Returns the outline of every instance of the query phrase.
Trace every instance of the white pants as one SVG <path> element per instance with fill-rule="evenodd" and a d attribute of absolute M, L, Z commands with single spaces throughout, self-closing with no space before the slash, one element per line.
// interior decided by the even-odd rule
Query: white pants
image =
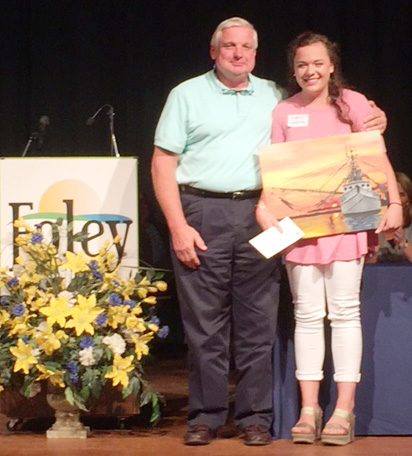
<path fill-rule="evenodd" d="M 296 323 L 295 336 L 296 378 L 300 380 L 308 380 L 317 381 L 323 379 L 323 367 L 325 352 L 324 318 L 328 309 L 328 318 L 331 322 L 332 336 L 331 346 L 335 373 L 334 378 L 335 382 L 359 382 L 362 351 L 362 334 L 360 318 L 360 289 L 364 258 L 351 261 L 336 261 L 327 265 L 303 265 L 291 263 L 287 263 L 287 268 L 294 304 L 294 310 Z"/>

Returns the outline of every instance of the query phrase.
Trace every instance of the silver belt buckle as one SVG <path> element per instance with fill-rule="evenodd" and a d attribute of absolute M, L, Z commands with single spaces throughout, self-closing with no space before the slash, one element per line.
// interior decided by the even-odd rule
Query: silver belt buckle
<path fill-rule="evenodd" d="M 232 193 L 232 198 L 233 200 L 242 199 L 240 198 L 244 195 L 244 191 L 236 191 Z"/>

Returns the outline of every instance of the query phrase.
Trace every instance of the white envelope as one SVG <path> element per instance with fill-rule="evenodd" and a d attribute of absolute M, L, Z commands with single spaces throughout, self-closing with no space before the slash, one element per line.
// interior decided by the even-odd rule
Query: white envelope
<path fill-rule="evenodd" d="M 289 217 L 284 217 L 279 223 L 283 230 L 282 233 L 274 226 L 266 230 L 248 241 L 249 243 L 267 259 L 270 258 L 296 242 L 303 237 L 304 233 Z"/>

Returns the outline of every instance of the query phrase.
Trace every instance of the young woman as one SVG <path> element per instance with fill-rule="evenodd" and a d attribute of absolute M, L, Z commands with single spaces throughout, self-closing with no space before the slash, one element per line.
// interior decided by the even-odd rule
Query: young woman
<path fill-rule="evenodd" d="M 293 442 L 312 443 L 320 437 L 323 443 L 341 445 L 349 443 L 354 439 L 354 412 L 356 386 L 360 379 L 362 343 L 360 315 L 360 287 L 364 258 L 368 251 L 367 232 L 362 232 L 323 237 L 301 241 L 286 252 L 285 259 L 294 302 L 296 323 L 295 336 L 296 375 L 301 389 L 302 407 L 299 420 L 292 429 Z M 278 104 L 273 113 L 272 143 L 344 134 L 365 130 L 364 121 L 372 109 L 366 98 L 360 93 L 343 88 L 337 46 L 322 35 L 307 32 L 298 36 L 289 46 L 289 67 L 293 76 L 292 97 Z M 323 321 L 327 310 L 332 330 L 332 351 L 338 395 L 334 413 L 321 433 L 322 413 L 318 402 L 319 386 L 322 379 L 325 349 Z M 386 157 L 390 204 L 376 232 L 393 231 L 402 224 L 402 209 L 392 168 Z M 274 214 L 270 214 L 262 198 L 257 207 L 256 216 L 263 230 L 277 224 Z M 299 116 L 301 122 L 293 122 Z"/>

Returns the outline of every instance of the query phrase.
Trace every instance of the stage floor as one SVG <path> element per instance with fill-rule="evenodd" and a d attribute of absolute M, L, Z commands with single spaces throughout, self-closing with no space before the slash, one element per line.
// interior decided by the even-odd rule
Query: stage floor
<path fill-rule="evenodd" d="M 158 361 L 155 365 L 146 367 L 146 376 L 156 390 L 164 394 L 167 404 L 163 412 L 163 417 L 157 428 L 148 427 L 146 414 L 126 421 L 126 429 L 116 429 L 116 420 L 100 419 L 90 423 L 92 427 L 91 437 L 85 440 L 48 440 L 45 436 L 45 430 L 51 424 L 45 420 L 25 422 L 21 430 L 14 432 L 8 432 L 6 427 L 7 419 L 4 415 L 0 415 L 0 456 L 78 456 L 103 456 L 116 454 L 116 456 L 188 455 L 241 456 L 245 455 L 280 456 L 315 456 L 330 455 L 349 456 L 362 456 L 371 454 L 375 456 L 407 456 L 411 455 L 412 437 L 357 437 L 353 444 L 340 448 L 326 447 L 319 444 L 307 446 L 293 445 L 289 440 L 278 440 L 265 447 L 247 447 L 243 445 L 242 437 L 234 425 L 229 422 L 219 433 L 219 438 L 206 447 L 186 447 L 181 443 L 186 425 L 186 407 L 187 395 L 186 366 L 183 358 Z"/>

